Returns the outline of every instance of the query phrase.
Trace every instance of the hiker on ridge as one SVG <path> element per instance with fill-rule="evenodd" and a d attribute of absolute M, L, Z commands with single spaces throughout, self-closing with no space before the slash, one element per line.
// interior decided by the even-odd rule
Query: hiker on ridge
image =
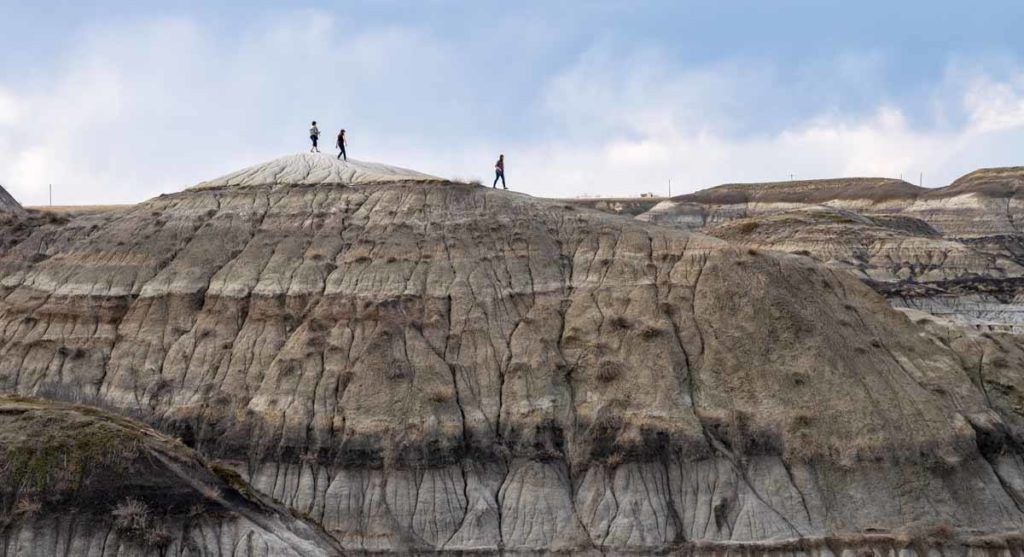
<path fill-rule="evenodd" d="M 505 182 L 504 171 L 504 155 L 500 153 L 499 158 L 495 164 L 495 177 L 494 182 L 492 185 L 492 189 L 496 188 L 497 181 L 500 179 L 503 185 L 503 189 L 507 190 L 507 186 Z"/>
<path fill-rule="evenodd" d="M 315 152 L 319 153 L 318 144 L 318 140 L 320 132 L 314 120 L 310 129 L 310 138 L 312 142 L 312 147 L 310 152 Z"/>
<path fill-rule="evenodd" d="M 344 158 L 347 163 L 346 143 L 347 145 L 346 137 L 346 133 L 344 129 L 341 129 L 337 137 L 337 143 L 336 145 L 340 152 L 337 158 L 340 159 Z"/>

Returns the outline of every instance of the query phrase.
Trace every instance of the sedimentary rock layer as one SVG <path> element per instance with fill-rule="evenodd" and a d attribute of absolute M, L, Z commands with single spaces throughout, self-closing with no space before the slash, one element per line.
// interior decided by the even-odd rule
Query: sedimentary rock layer
<path fill-rule="evenodd" d="M 131 412 L 235 469 L 251 485 L 317 522 L 348 550 L 422 550 L 692 550 L 739 542 L 754 550 L 827 539 L 838 549 L 873 543 L 871 536 L 936 543 L 1017 532 L 1024 523 L 1019 408 L 992 402 L 959 351 L 939 341 L 850 274 L 820 265 L 806 257 L 771 254 L 693 233 L 479 186 L 418 181 L 352 186 L 279 183 L 199 188 L 158 198 L 127 210 L 42 226 L 0 256 L 0 389 L 54 398 L 85 399 Z"/>
<path fill-rule="evenodd" d="M 700 231 L 747 246 L 805 254 L 859 276 L 891 299 L 895 306 L 925 309 L 975 328 L 1024 330 L 1024 306 L 1020 302 L 1021 269 L 1024 264 L 1024 236 L 1019 225 L 1024 214 L 1024 197 L 1020 196 L 1024 178 L 1023 168 L 980 169 L 943 188 L 927 189 L 894 180 L 871 178 L 785 182 L 768 184 L 730 184 L 679 197 L 660 203 L 637 219 Z"/>

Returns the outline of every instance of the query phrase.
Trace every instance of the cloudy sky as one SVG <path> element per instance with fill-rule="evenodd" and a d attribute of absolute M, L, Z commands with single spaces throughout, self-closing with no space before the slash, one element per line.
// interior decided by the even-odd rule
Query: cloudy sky
<path fill-rule="evenodd" d="M 539 196 L 624 195 L 650 191 L 681 193 L 725 182 L 863 175 L 903 177 L 937 187 L 979 166 L 1024 165 L 1024 3 L 1017 1 L 687 1 L 476 1 L 256 2 L 0 1 L 0 183 L 26 205 L 46 203 L 47 184 L 54 183 L 56 204 L 135 202 L 283 154 L 306 151 L 309 120 L 317 119 L 328 137 L 345 126 L 352 158 L 384 162 L 444 176 L 490 180 L 496 153 L 506 153 L 510 186 Z"/>

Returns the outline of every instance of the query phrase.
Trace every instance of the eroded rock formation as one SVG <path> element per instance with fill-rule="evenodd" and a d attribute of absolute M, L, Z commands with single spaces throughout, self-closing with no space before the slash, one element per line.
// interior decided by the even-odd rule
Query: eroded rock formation
<path fill-rule="evenodd" d="M 326 170 L 341 181 L 320 185 L 309 170 L 334 159 L 301 156 L 267 180 L 224 179 L 116 212 L 46 224 L 0 255 L 0 389 L 58 399 L 87 400 L 132 413 L 237 471 L 250 485 L 322 526 L 342 547 L 353 550 L 606 551 L 717 551 L 736 546 L 751 551 L 925 550 L 967 545 L 1019 549 L 1024 491 L 1022 408 L 993 398 L 967 350 L 958 349 L 898 311 L 854 276 L 799 256 L 767 253 L 698 234 L 550 201 L 395 172 L 388 183 L 348 183 L 342 166 Z M 1008 378 L 1007 402 L 1021 385 Z"/>
<path fill-rule="evenodd" d="M 163 554 L 263 556 L 278 555 L 310 556 L 339 554 L 340 546 L 313 524 L 305 523 L 256 494 L 229 470 L 210 468 L 193 450 L 142 424 L 89 407 L 68 405 L 35 399 L 0 397 L 0 522 L 3 532 L 0 554 L 24 556 L 98 556 Z"/>
<path fill-rule="evenodd" d="M 0 222 L 10 219 L 11 217 L 23 215 L 25 211 L 19 203 L 0 185 Z"/>
<path fill-rule="evenodd" d="M 860 178 L 755 184 L 729 184 L 668 200 L 637 217 L 641 220 L 698 230 L 742 245 L 805 254 L 864 278 L 898 306 L 920 309 L 982 329 L 1021 330 L 1024 326 L 1021 267 L 1024 263 L 1024 195 L 1024 168 L 982 169 L 960 178 L 948 187 L 934 189 L 920 188 L 901 181 L 877 178 Z"/>

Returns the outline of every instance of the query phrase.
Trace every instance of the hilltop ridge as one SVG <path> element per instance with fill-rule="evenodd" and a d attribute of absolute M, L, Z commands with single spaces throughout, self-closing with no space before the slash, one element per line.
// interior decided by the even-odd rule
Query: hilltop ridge
<path fill-rule="evenodd" d="M 399 167 L 384 164 L 358 161 L 351 159 L 347 161 L 339 160 L 334 156 L 322 153 L 301 153 L 277 158 L 266 162 L 260 163 L 196 185 L 191 189 L 203 189 L 225 187 L 248 187 L 272 185 L 364 185 L 407 181 L 418 182 L 439 182 L 444 180 L 438 177 Z"/>

